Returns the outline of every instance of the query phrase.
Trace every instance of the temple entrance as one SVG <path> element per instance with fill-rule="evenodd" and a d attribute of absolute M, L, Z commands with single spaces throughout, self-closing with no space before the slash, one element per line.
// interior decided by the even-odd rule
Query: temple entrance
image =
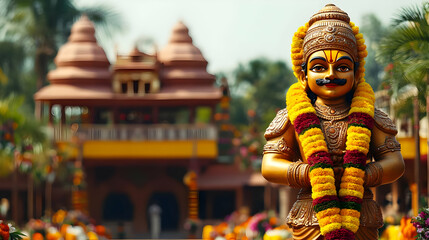
<path fill-rule="evenodd" d="M 158 205 L 161 209 L 161 232 L 166 231 L 174 231 L 178 230 L 179 214 L 178 204 L 175 196 L 173 193 L 163 192 L 155 192 L 150 198 L 147 207 L 147 221 L 150 230 L 151 223 L 149 210 L 150 206 L 154 204 Z"/>
<path fill-rule="evenodd" d="M 133 221 L 133 215 L 134 207 L 128 195 L 124 193 L 110 193 L 105 199 L 103 203 L 103 220 L 108 221 Z"/>

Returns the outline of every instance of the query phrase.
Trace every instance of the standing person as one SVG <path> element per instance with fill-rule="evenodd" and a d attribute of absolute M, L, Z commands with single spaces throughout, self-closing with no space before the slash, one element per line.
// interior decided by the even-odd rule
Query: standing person
<path fill-rule="evenodd" d="M 364 59 L 367 54 L 362 35 L 346 13 L 332 4 L 328 4 L 311 18 L 305 26 L 299 28 L 293 37 L 292 54 L 293 69 L 298 81 L 289 88 L 286 98 L 286 109 L 279 111 L 265 133 L 266 141 L 262 166 L 262 174 L 268 181 L 300 188 L 298 196 L 287 218 L 287 224 L 292 228 L 294 239 L 304 240 L 335 239 L 345 239 L 374 240 L 378 239 L 378 229 L 384 224 L 380 208 L 374 200 L 370 188 L 395 181 L 404 173 L 404 164 L 400 149 L 400 145 L 395 138 L 397 131 L 395 126 L 386 114 L 374 107 L 374 93 L 371 86 L 364 81 Z"/>
<path fill-rule="evenodd" d="M 155 203 L 149 207 L 149 211 L 151 224 L 151 237 L 154 239 L 159 239 L 161 230 L 161 217 L 162 209 Z"/>

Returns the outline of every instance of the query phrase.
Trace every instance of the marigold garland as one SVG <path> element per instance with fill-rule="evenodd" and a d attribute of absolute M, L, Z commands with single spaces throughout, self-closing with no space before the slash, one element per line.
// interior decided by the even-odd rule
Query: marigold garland
<path fill-rule="evenodd" d="M 333 165 L 320 124 L 320 121 L 312 104 L 305 90 L 300 83 L 293 84 L 288 91 L 286 98 L 286 103 L 290 119 L 299 137 L 305 157 L 310 165 L 310 180 L 312 188 L 313 204 L 322 234 L 327 239 L 354 239 L 354 235 L 359 228 L 360 223 L 359 219 L 364 189 L 363 185 L 365 172 L 366 156 L 368 152 L 371 136 L 371 130 L 374 124 L 374 93 L 370 85 L 364 81 L 365 63 L 364 59 L 367 55 L 365 42 L 355 23 L 349 22 L 357 42 L 359 61 L 356 78 L 357 84 L 348 117 L 348 125 L 346 147 L 346 152 L 344 156 L 344 172 L 341 180 L 340 189 L 337 194 L 335 186 L 335 179 L 333 169 Z M 301 80 L 304 76 L 301 65 L 303 61 L 303 40 L 309 27 L 308 22 L 294 34 L 291 51 L 294 75 Z"/>

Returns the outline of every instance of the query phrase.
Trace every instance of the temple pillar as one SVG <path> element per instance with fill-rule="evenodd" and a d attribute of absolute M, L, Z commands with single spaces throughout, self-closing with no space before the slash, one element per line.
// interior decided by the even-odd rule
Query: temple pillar
<path fill-rule="evenodd" d="M 35 210 L 36 210 L 35 215 L 36 218 L 41 218 L 43 215 L 43 209 L 42 211 L 43 205 L 43 199 L 41 186 L 40 186 L 35 189 L 36 195 L 36 197 L 35 202 L 36 200 L 35 207 L 36 207 Z"/>
<path fill-rule="evenodd" d="M 60 109 L 61 113 L 61 117 L 60 122 L 62 126 L 64 126 L 66 122 L 65 110 L 65 106 L 61 105 L 61 111 Z"/>
<path fill-rule="evenodd" d="M 43 103 L 40 101 L 35 101 L 35 116 L 36 120 L 41 120 L 43 115 Z"/>
<path fill-rule="evenodd" d="M 87 106 L 88 112 L 88 120 L 89 122 L 87 123 L 93 124 L 95 120 L 95 116 L 94 112 L 95 108 L 92 106 Z M 114 118 L 113 121 L 114 119 L 113 123 L 116 123 L 114 122 L 115 120 Z M 116 116 L 115 114 L 114 116 Z"/>
<path fill-rule="evenodd" d="M 49 103 L 49 111 L 48 113 L 49 125 L 53 125 L 53 121 L 52 108 L 53 107 L 52 103 Z"/>
<path fill-rule="evenodd" d="M 278 201 L 279 199 L 278 192 L 279 194 L 278 187 L 272 187 L 272 198 L 270 211 L 271 210 L 277 211 Z"/>
<path fill-rule="evenodd" d="M 213 217 L 213 210 L 212 210 L 214 205 L 213 204 L 213 195 L 211 191 L 207 191 L 206 206 L 206 213 L 207 219 L 212 219 Z"/>
<path fill-rule="evenodd" d="M 241 208 L 243 205 L 243 198 L 244 200 L 243 193 L 243 187 L 238 187 L 235 192 L 236 192 L 236 201 L 235 205 L 236 205 L 235 209 L 241 209 Z"/>
<path fill-rule="evenodd" d="M 267 184 L 264 189 L 264 209 L 266 210 L 270 210 L 271 206 L 271 202 L 272 196 L 271 198 L 272 193 L 272 189 L 271 185 Z"/>
<path fill-rule="evenodd" d="M 118 107 L 114 107 L 113 110 L 113 124 L 118 124 L 119 122 L 119 111 Z"/>
<path fill-rule="evenodd" d="M 213 105 L 209 107 L 211 108 L 210 123 L 214 124 L 213 123 L 215 122 L 214 115 L 215 117 L 216 107 L 217 106 Z"/>
<path fill-rule="evenodd" d="M 34 188 L 33 179 L 31 174 L 28 174 L 27 191 L 28 189 L 27 198 L 27 209 L 28 207 L 27 214 L 28 212 L 27 218 L 30 219 L 34 218 Z"/>
<path fill-rule="evenodd" d="M 16 163 L 16 161 L 14 161 L 13 174 L 13 178 L 12 193 L 11 204 L 9 205 L 12 205 L 12 219 L 16 224 L 18 221 L 18 190 L 19 192 L 18 185 L 18 167 Z"/>
<path fill-rule="evenodd" d="M 154 106 L 152 109 L 152 116 L 153 114 L 152 119 L 154 124 L 159 123 L 159 108 L 158 106 Z"/>
<path fill-rule="evenodd" d="M 396 181 L 391 184 L 392 201 L 392 206 L 396 213 L 399 209 L 398 199 L 399 201 L 399 194 L 398 185 L 398 181 Z"/>
<path fill-rule="evenodd" d="M 190 111 L 189 118 L 189 122 L 190 124 L 194 124 L 196 121 L 196 110 L 195 106 L 191 106 L 190 108 L 189 106 L 189 113 Z"/>
<path fill-rule="evenodd" d="M 295 201 L 295 194 L 293 190 L 290 186 L 282 186 L 280 187 L 279 188 L 279 215 L 280 219 L 286 219 L 286 218 L 288 214 L 291 209 L 291 207 Z"/>
<path fill-rule="evenodd" d="M 290 209 L 288 209 L 289 202 L 289 198 L 287 196 L 287 186 L 283 186 L 279 188 L 279 217 L 280 219 L 284 219 L 287 217 L 287 213 L 288 213 Z"/>

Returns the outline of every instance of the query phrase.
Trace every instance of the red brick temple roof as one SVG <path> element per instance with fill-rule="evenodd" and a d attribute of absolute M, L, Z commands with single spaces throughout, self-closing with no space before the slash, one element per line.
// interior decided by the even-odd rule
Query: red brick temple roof
<path fill-rule="evenodd" d="M 193 45 L 192 39 L 189 35 L 189 31 L 183 22 L 179 21 L 173 28 L 169 43 L 160 51 L 159 56 L 160 61 L 164 64 L 165 68 L 163 72 L 163 83 L 168 86 L 169 85 L 183 84 L 190 85 L 208 85 L 212 86 L 215 80 L 215 76 L 207 72 L 206 68 L 208 63 L 198 48 Z"/>
<path fill-rule="evenodd" d="M 65 98 L 70 99 L 76 98 L 78 99 L 83 98 L 87 99 L 110 98 L 112 94 L 111 85 L 111 78 L 112 74 L 109 70 L 110 64 L 104 51 L 98 44 L 95 35 L 95 29 L 93 23 L 84 15 L 73 25 L 70 36 L 67 43 L 60 48 L 55 59 L 56 69 L 49 72 L 47 78 L 51 84 L 43 88 L 35 94 L 35 99 L 39 100 Z"/>
<path fill-rule="evenodd" d="M 40 89 L 34 96 L 35 101 L 47 101 L 68 104 L 72 103 L 81 104 L 106 104 L 106 100 L 111 105 L 127 105 L 131 104 L 144 105 L 149 105 L 154 102 L 160 102 L 160 104 L 179 104 L 195 102 L 206 104 L 219 102 L 222 95 L 221 90 L 214 86 L 215 76 L 207 72 L 207 62 L 198 48 L 194 46 L 187 27 L 181 22 L 177 23 L 173 28 L 169 43 L 160 52 L 153 55 L 144 53 L 135 48 L 126 56 L 130 60 L 118 58 L 113 70 L 109 70 L 110 64 L 104 51 L 98 44 L 95 35 L 95 29 L 93 24 L 86 16 L 82 16 L 73 26 L 68 42 L 61 47 L 55 60 L 57 68 L 48 73 L 48 79 L 51 84 Z M 112 83 L 114 71 L 139 71 L 148 70 L 159 72 L 159 78 L 161 82 L 161 88 L 159 92 L 147 94 L 143 96 L 121 94 L 113 91 Z M 132 61 L 133 57 L 145 59 L 152 60 L 148 62 L 144 61 Z"/>

